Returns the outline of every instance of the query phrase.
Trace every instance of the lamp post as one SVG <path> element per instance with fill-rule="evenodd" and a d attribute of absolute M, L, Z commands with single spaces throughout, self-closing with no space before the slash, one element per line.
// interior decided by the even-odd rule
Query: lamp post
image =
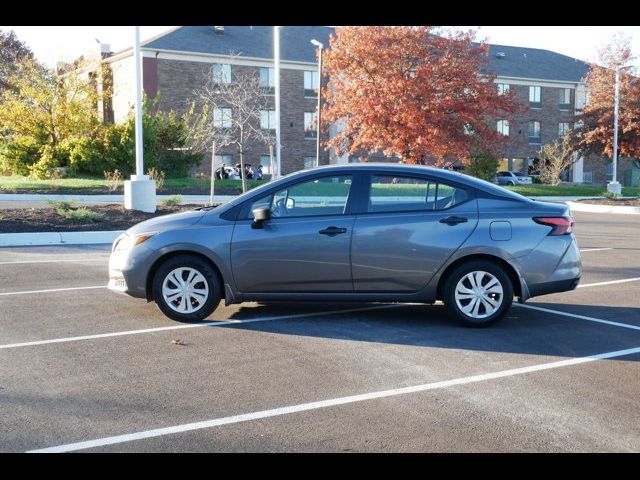
<path fill-rule="evenodd" d="M 323 44 L 315 39 L 313 39 L 309 42 L 318 48 L 318 91 L 317 114 L 317 129 L 316 162 L 316 167 L 320 166 L 319 165 L 320 147 L 320 136 L 321 114 L 321 98 L 322 76 L 322 56 Z"/>
<path fill-rule="evenodd" d="M 132 209 L 147 212 L 155 212 L 156 208 L 156 186 L 154 181 L 144 174 L 143 155 L 143 128 L 142 105 L 142 58 L 140 50 L 140 39 L 139 26 L 134 26 L 134 44 L 133 51 L 134 55 L 135 89 L 135 144 L 136 166 L 136 174 L 131 176 L 131 179 L 124 182 L 124 205 L 126 209 Z"/>
<path fill-rule="evenodd" d="M 281 139 L 280 116 L 280 40 L 279 36 L 280 26 L 274 26 L 274 59 L 275 67 L 274 65 L 275 99 L 276 145 L 276 166 L 274 174 L 276 179 L 281 176 Z"/>
<path fill-rule="evenodd" d="M 614 130 L 613 141 L 612 164 L 612 181 L 607 184 L 607 191 L 617 195 L 621 195 L 621 186 L 617 179 L 618 140 L 619 105 L 620 89 L 620 73 L 622 69 L 636 67 L 636 65 L 631 65 L 625 66 L 617 65 L 615 71 L 615 82 L 614 105 Z"/>

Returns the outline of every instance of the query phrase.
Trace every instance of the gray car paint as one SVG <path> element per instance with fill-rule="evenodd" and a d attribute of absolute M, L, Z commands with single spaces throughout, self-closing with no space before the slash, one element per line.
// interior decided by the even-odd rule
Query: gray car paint
<path fill-rule="evenodd" d="M 150 276 L 165 255 L 178 252 L 194 252 L 208 258 L 219 270 L 224 283 L 227 302 L 254 300 L 414 301 L 430 303 L 438 298 L 438 286 L 448 267 L 470 255 L 486 255 L 511 264 L 520 284 L 522 302 L 543 283 L 580 278 L 581 263 L 574 235 L 548 236 L 550 228 L 533 222 L 532 217 L 569 215 L 566 205 L 537 202 L 483 181 L 458 173 L 421 166 L 361 164 L 357 165 L 322 167 L 289 175 L 253 190 L 214 210 L 188 212 L 159 217 L 141 223 L 126 231 L 130 235 L 151 232 L 158 232 L 146 242 L 131 249 L 121 270 L 109 269 L 112 277 L 124 276 L 127 284 L 125 292 L 133 296 L 150 299 Z M 419 215 L 360 214 L 301 220 L 287 224 L 287 219 L 273 219 L 256 235 L 248 220 L 225 220 L 220 216 L 291 182 L 326 174 L 372 172 L 427 175 L 464 186 L 478 193 L 478 198 L 461 206 L 458 213 L 469 216 L 469 222 L 451 227 L 438 223 L 439 232 L 428 236 Z M 492 240 L 490 224 L 497 220 L 511 223 L 512 238 L 508 241 Z M 348 228 L 348 235 L 329 237 L 313 233 L 327 226 L 340 226 Z M 434 219 L 454 213 L 455 208 L 432 214 Z M 352 282 L 344 278 L 350 262 L 353 271 Z M 397 219 L 396 226 L 388 220 Z M 354 246 L 345 250 L 350 241 Z"/>

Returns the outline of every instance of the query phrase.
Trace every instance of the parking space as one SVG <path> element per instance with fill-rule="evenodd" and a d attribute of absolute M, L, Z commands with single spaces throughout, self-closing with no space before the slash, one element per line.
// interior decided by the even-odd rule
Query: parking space
<path fill-rule="evenodd" d="M 640 243 L 637 217 L 576 213 L 576 232 L 583 259 L 584 277 L 578 290 L 531 299 L 527 304 L 545 311 L 515 305 L 503 321 L 488 329 L 467 329 L 449 321 L 442 306 L 341 304 L 244 304 L 217 308 L 207 325 L 182 325 L 163 317 L 154 305 L 106 291 L 108 249 L 103 247 L 40 247 L 0 250 L 0 430 L 0 451 L 26 451 L 90 441 L 61 450 L 139 451 L 640 451 L 640 328 L 640 305 Z"/>

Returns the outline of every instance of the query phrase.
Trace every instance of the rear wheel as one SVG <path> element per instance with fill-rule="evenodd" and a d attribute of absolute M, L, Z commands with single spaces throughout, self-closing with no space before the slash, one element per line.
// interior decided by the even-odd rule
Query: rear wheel
<path fill-rule="evenodd" d="M 491 325 L 503 317 L 512 304 L 513 298 L 513 287 L 509 277 L 502 267 L 493 263 L 483 260 L 477 260 L 460 265 L 453 270 L 445 282 L 443 294 L 446 309 L 451 316 L 466 325 L 473 327 L 485 327 Z"/>
<path fill-rule="evenodd" d="M 164 262 L 157 270 L 153 280 L 153 294 L 155 302 L 163 313 L 171 319 L 182 322 L 195 322 L 203 320 L 213 312 L 220 302 L 222 290 L 217 274 L 209 263 L 195 256 L 189 255 L 179 255 Z"/>

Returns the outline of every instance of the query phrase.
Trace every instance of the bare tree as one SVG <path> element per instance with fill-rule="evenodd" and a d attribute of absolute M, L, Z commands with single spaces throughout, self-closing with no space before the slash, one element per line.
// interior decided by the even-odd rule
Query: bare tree
<path fill-rule="evenodd" d="M 572 145 L 569 134 L 564 135 L 552 143 L 544 145 L 541 149 L 540 154 L 540 169 L 541 179 L 544 183 L 548 183 L 552 185 L 558 185 L 561 181 L 561 174 L 578 160 L 578 156 Z"/>
<path fill-rule="evenodd" d="M 211 75 L 205 86 L 194 92 L 195 100 L 188 115 L 189 127 L 189 144 L 196 151 L 206 151 L 212 147 L 212 192 L 214 176 L 214 158 L 217 150 L 226 146 L 237 145 L 240 157 L 240 173 L 242 181 L 242 191 L 246 193 L 246 184 L 244 154 L 248 143 L 255 142 L 273 145 L 273 136 L 270 130 L 262 130 L 260 124 L 261 112 L 269 110 L 268 100 L 261 85 L 259 76 L 253 71 L 235 71 L 231 79 L 222 75 Z"/>

